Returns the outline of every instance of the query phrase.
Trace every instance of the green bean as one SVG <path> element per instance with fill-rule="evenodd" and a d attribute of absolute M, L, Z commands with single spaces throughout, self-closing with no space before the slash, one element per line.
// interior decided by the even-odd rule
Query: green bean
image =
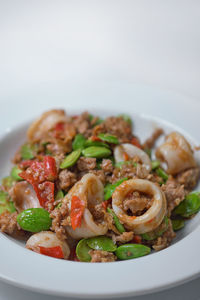
<path fill-rule="evenodd" d="M 86 142 L 86 138 L 81 134 L 77 134 L 75 137 L 74 142 L 73 140 L 72 146 L 73 150 L 82 149 L 84 148 Z"/>
<path fill-rule="evenodd" d="M 166 172 L 162 169 L 161 168 L 157 168 L 156 171 L 157 175 L 163 179 L 165 183 L 168 179 L 168 176 Z"/>
<path fill-rule="evenodd" d="M 174 219 L 173 221 L 172 219 L 172 224 L 174 232 L 175 231 L 177 231 L 183 228 L 185 224 L 183 219 Z"/>
<path fill-rule="evenodd" d="M 152 170 L 153 170 L 157 169 L 160 165 L 160 162 L 157 160 L 151 162 L 152 166 Z"/>
<path fill-rule="evenodd" d="M 87 140 L 85 143 L 84 147 L 87 148 L 93 146 L 101 147 L 105 147 L 109 149 L 110 149 L 109 145 L 100 141 L 97 141 Z"/>
<path fill-rule="evenodd" d="M 115 191 L 116 187 L 117 187 L 123 182 L 129 179 L 127 178 L 123 178 L 121 179 L 115 183 L 113 184 L 108 183 L 104 188 L 104 200 L 107 200 L 111 198 L 114 191 Z"/>
<path fill-rule="evenodd" d="M 144 256 L 150 253 L 151 251 L 152 250 L 148 247 L 141 244 L 125 244 L 123 245 L 118 247 L 115 253 L 118 258 L 122 260 L 132 259 Z"/>
<path fill-rule="evenodd" d="M 27 144 L 26 144 L 22 146 L 21 149 L 21 155 L 22 159 L 26 160 L 33 159 L 35 156 L 35 152 L 37 152 L 38 148 L 39 147 L 35 144 L 33 145 Z"/>
<path fill-rule="evenodd" d="M 182 202 L 175 208 L 173 212 L 176 214 L 181 216 L 187 218 L 198 212 L 200 209 L 200 193 L 198 192 L 195 192 L 188 194 Z"/>
<path fill-rule="evenodd" d="M 61 164 L 60 163 L 60 168 L 63 169 L 71 167 L 76 163 L 79 158 L 81 154 L 81 149 L 76 149 L 78 150 L 75 150 L 65 157 Z"/>
<path fill-rule="evenodd" d="M 117 137 L 113 135 L 101 133 L 97 136 L 100 138 L 100 139 L 106 142 L 114 144 L 119 144 L 119 141 Z"/>
<path fill-rule="evenodd" d="M 148 232 L 143 234 L 141 234 L 141 237 L 145 240 L 149 240 L 147 241 L 153 240 L 163 235 L 163 234 L 168 228 L 169 224 L 169 220 L 167 216 L 165 216 L 161 224 L 153 231 Z"/>
<path fill-rule="evenodd" d="M 51 229 L 50 228 L 52 223 L 49 212 L 43 208 L 32 208 L 22 211 L 17 217 L 17 221 L 21 228 L 26 231 L 33 232 L 38 232 Z"/>
<path fill-rule="evenodd" d="M 91 256 L 89 255 L 89 251 L 92 249 L 88 246 L 87 241 L 87 239 L 83 239 L 79 241 L 76 247 L 76 254 L 79 260 L 83 262 L 90 262 L 91 260 Z"/>
<path fill-rule="evenodd" d="M 118 116 L 118 117 L 122 117 L 124 120 L 125 121 L 131 126 L 132 125 L 132 121 L 129 115 L 125 114 L 121 114 L 119 115 Z"/>
<path fill-rule="evenodd" d="M 114 212 L 113 211 L 113 210 L 108 207 L 107 209 L 108 213 L 110 213 L 112 215 L 115 225 L 115 226 L 120 233 L 121 233 L 125 232 L 125 228 L 124 227 L 120 222 L 118 218 Z"/>
<path fill-rule="evenodd" d="M 105 251 L 114 252 L 117 248 L 117 246 L 113 243 L 112 239 L 109 238 L 105 236 L 96 236 L 98 237 L 94 237 L 87 239 L 87 245 L 91 248 L 97 250 L 101 250 Z"/>
<path fill-rule="evenodd" d="M 1 214 L 6 211 L 10 212 L 11 213 L 15 212 L 16 210 L 14 206 L 13 202 L 9 201 L 8 198 L 9 200 L 9 196 L 6 192 L 0 191 L 0 214 Z"/>
<path fill-rule="evenodd" d="M 23 179 L 19 176 L 19 172 L 20 173 L 23 171 L 16 166 L 14 166 L 11 171 L 11 176 L 15 181 L 19 181 Z"/>
<path fill-rule="evenodd" d="M 87 148 L 86 148 L 83 150 L 82 151 L 83 156 L 87 157 L 100 158 L 105 158 L 109 156 L 110 156 L 111 152 L 112 151 L 104 147 L 100 147 L 92 146 Z"/>

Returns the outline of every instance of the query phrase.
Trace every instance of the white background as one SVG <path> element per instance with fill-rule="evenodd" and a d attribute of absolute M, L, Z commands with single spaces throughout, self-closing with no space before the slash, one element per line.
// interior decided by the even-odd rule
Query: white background
<path fill-rule="evenodd" d="M 33 91 L 40 90 L 44 96 L 51 93 L 57 85 L 61 89 L 71 84 L 91 85 L 95 82 L 144 84 L 181 93 L 200 100 L 200 0 L 167 0 L 147 0 L 129 1 L 125 0 L 115 1 L 110 0 L 54 1 L 37 0 L 31 1 L 19 1 L 0 0 L 0 98 L 4 100 L 9 99 L 16 101 L 23 95 Z M 198 279 L 183 286 L 149 296 L 133 298 L 138 300 L 169 299 L 195 300 L 200 299 L 200 280 Z M 0 300 L 17 299 L 32 299 L 50 300 L 56 297 L 39 296 L 35 293 L 29 292 L 0 283 Z"/>

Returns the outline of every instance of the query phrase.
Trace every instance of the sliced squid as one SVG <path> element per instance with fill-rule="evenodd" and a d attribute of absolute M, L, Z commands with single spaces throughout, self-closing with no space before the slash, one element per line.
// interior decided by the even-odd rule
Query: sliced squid
<path fill-rule="evenodd" d="M 31 141 L 40 140 L 44 134 L 54 127 L 57 123 L 69 121 L 64 111 L 62 110 L 51 110 L 46 112 L 42 115 L 42 116 L 32 123 L 27 132 L 27 134 L 29 141 Z"/>
<path fill-rule="evenodd" d="M 23 181 L 15 184 L 11 191 L 11 197 L 18 212 L 20 212 L 26 209 L 31 208 L 37 208 L 41 207 L 41 206 L 38 199 L 36 194 L 33 188 L 28 182 L 24 181 Z"/>
<path fill-rule="evenodd" d="M 26 244 L 26 248 L 38 253 L 41 253 L 41 248 L 39 247 L 49 248 L 58 247 L 60 246 L 65 260 L 66 259 L 69 257 L 70 253 L 70 249 L 66 241 L 62 241 L 57 238 L 56 234 L 50 231 L 43 231 L 32 235 L 28 240 Z"/>
<path fill-rule="evenodd" d="M 131 158 L 138 157 L 142 163 L 143 164 L 145 165 L 146 169 L 150 172 L 152 167 L 151 165 L 151 161 L 149 157 L 144 151 L 137 147 L 131 144 L 126 143 L 115 147 L 114 152 L 114 157 L 116 162 L 120 162 L 124 161 L 124 153 L 125 153 Z"/>
<path fill-rule="evenodd" d="M 167 170 L 166 170 L 168 173 L 173 175 L 185 170 L 189 168 L 195 167 L 197 165 L 193 155 L 193 152 L 190 145 L 183 135 L 177 132 L 173 132 L 167 136 L 164 143 L 156 150 L 156 157 L 167 164 Z"/>
<path fill-rule="evenodd" d="M 69 211 L 71 211 L 71 200 L 73 196 L 77 196 L 83 201 L 85 202 L 85 208 L 82 219 L 81 226 L 73 230 L 71 226 L 66 226 L 66 230 L 70 236 L 74 238 L 74 239 L 87 238 L 99 235 L 103 235 L 107 233 L 108 228 L 106 222 L 103 220 L 100 221 L 96 219 L 95 214 L 95 206 L 101 204 L 103 201 L 103 195 L 104 189 L 103 185 L 96 175 L 92 174 L 85 174 L 80 181 L 75 184 L 65 197 L 63 201 L 68 204 Z"/>
<path fill-rule="evenodd" d="M 166 213 L 166 199 L 164 194 L 160 188 L 155 184 L 147 180 L 139 179 L 132 179 L 124 182 L 120 185 L 116 189 L 112 196 L 112 206 L 115 213 L 123 224 L 129 229 L 134 231 L 136 234 L 140 234 L 148 232 L 153 230 L 158 227 L 161 223 Z M 139 216 L 129 216 L 125 210 L 123 210 L 123 202 L 128 194 L 135 191 L 136 191 L 150 195 L 153 199 L 151 207 L 143 214 Z"/>

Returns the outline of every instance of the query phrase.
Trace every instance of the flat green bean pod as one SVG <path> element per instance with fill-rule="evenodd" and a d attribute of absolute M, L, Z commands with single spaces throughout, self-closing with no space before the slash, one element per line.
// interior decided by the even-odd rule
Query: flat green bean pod
<path fill-rule="evenodd" d="M 81 149 L 76 149 L 78 150 L 75 150 L 65 157 L 61 164 L 60 163 L 60 168 L 63 169 L 71 167 L 76 163 L 79 158 L 81 154 Z"/>
<path fill-rule="evenodd" d="M 25 230 L 25 231 L 34 232 L 38 232 L 48 230 L 50 229 L 52 222 L 49 212 L 43 208 L 31 208 L 23 211 L 17 216 L 17 221 L 21 228 Z"/>
<path fill-rule="evenodd" d="M 125 244 L 123 245 L 118 247 L 116 251 L 115 250 L 115 254 L 119 259 L 124 260 L 132 259 L 144 256 L 150 253 L 151 251 L 152 250 L 148 247 L 141 244 Z"/>
<path fill-rule="evenodd" d="M 91 260 L 91 256 L 89 255 L 89 251 L 92 249 L 88 246 L 87 241 L 87 239 L 81 239 L 78 243 L 76 247 L 76 254 L 79 260 L 83 262 L 90 262 Z"/>
<path fill-rule="evenodd" d="M 182 202 L 177 206 L 173 212 L 174 213 L 183 217 L 187 218 L 198 212 L 200 209 L 200 193 L 198 192 L 193 192 L 189 194 L 188 194 Z"/>
<path fill-rule="evenodd" d="M 103 147 L 91 146 L 92 147 L 85 148 L 82 152 L 83 156 L 87 157 L 98 158 L 105 158 L 111 155 L 111 150 L 107 148 Z"/>
<path fill-rule="evenodd" d="M 172 221 L 173 230 L 176 231 L 177 231 L 183 228 L 185 224 L 184 220 L 182 219 L 175 219 L 173 220 Z"/>
<path fill-rule="evenodd" d="M 94 237 L 87 239 L 87 245 L 91 248 L 97 250 L 101 250 L 105 251 L 114 252 L 117 248 L 117 246 L 113 243 L 112 239 L 109 238 L 105 236 L 96 236 L 98 237 Z"/>
<path fill-rule="evenodd" d="M 86 138 L 81 134 L 77 134 L 74 139 L 74 140 L 72 144 L 72 148 L 73 150 L 82 149 L 84 148 L 86 142 Z"/>
<path fill-rule="evenodd" d="M 106 142 L 114 144 L 119 144 L 119 141 L 117 137 L 113 135 L 108 134 L 100 133 L 98 136 L 100 139 Z"/>

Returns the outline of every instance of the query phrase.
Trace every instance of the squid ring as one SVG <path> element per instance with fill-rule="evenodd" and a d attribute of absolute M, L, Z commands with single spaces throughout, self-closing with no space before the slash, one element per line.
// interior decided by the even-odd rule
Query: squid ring
<path fill-rule="evenodd" d="M 26 244 L 26 248 L 38 253 L 40 253 L 40 247 L 50 248 L 53 247 L 60 246 L 62 250 L 64 258 L 65 259 L 67 259 L 69 257 L 70 253 L 70 249 L 66 241 L 62 241 L 57 238 L 56 234 L 50 231 L 43 231 L 32 235 L 28 240 Z"/>
<path fill-rule="evenodd" d="M 114 152 L 115 161 L 118 162 L 124 161 L 124 153 L 127 153 L 130 158 L 132 158 L 136 156 L 140 158 L 141 162 L 145 165 L 146 169 L 150 172 L 152 167 L 151 165 L 151 161 L 149 157 L 144 151 L 137 147 L 131 144 L 126 143 L 115 147 Z"/>
<path fill-rule="evenodd" d="M 71 237 L 75 239 L 87 238 L 99 235 L 103 235 L 107 233 L 108 227 L 105 221 L 99 222 L 95 219 L 94 214 L 95 206 L 103 202 L 103 194 L 104 190 L 103 185 L 96 175 L 92 174 L 85 174 L 80 181 L 75 184 L 65 197 L 63 201 L 67 203 L 69 211 L 71 211 L 71 200 L 73 196 L 77 196 L 85 203 L 85 207 L 82 219 L 81 226 L 73 230 L 71 226 L 66 226 L 66 230 Z"/>
<path fill-rule="evenodd" d="M 163 219 L 166 213 L 166 199 L 164 194 L 160 188 L 155 184 L 147 180 L 139 179 L 132 179 L 122 183 L 122 184 L 118 186 L 113 194 L 112 199 L 112 206 L 115 213 L 121 221 L 128 229 L 133 230 L 136 234 L 140 234 L 148 232 L 153 230 L 159 226 Z M 128 193 L 132 192 L 136 191 L 149 194 L 153 197 L 153 201 L 152 205 L 143 215 L 137 216 L 130 216 L 122 209 L 122 205 L 123 201 Z"/>
<path fill-rule="evenodd" d="M 185 170 L 196 166 L 196 164 L 191 147 L 187 140 L 186 140 L 184 136 L 177 132 L 173 132 L 167 136 L 164 143 L 159 147 L 157 148 L 156 153 L 157 158 L 161 160 L 162 161 L 166 162 L 167 166 L 167 171 L 168 173 L 173 175 Z"/>

